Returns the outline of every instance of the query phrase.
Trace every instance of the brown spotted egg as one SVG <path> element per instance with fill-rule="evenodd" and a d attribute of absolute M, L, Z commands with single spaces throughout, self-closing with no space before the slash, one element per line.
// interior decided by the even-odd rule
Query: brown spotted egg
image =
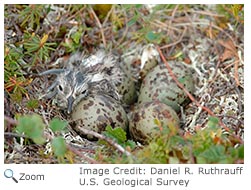
<path fill-rule="evenodd" d="M 124 75 L 122 77 L 122 82 L 117 86 L 117 90 L 118 92 L 121 96 L 121 102 L 126 105 L 130 105 L 134 103 L 137 100 L 136 95 L 136 88 L 135 83 L 131 76 L 128 73 L 124 72 Z"/>
<path fill-rule="evenodd" d="M 142 103 L 137 109 L 133 111 L 131 115 L 129 127 L 129 131 L 131 136 L 134 140 L 139 142 L 143 144 L 148 144 L 149 141 L 153 138 L 159 135 L 160 135 L 160 129 L 158 125 L 156 124 L 155 120 L 157 119 L 160 124 L 160 126 L 167 126 L 179 127 L 179 119 L 175 111 L 169 106 L 159 101 L 154 101 L 152 102 Z"/>
<path fill-rule="evenodd" d="M 148 44 L 143 47 L 144 48 L 140 47 L 136 48 L 133 52 L 125 54 L 122 56 L 122 60 L 120 64 L 120 67 L 124 74 L 122 77 L 122 82 L 118 87 L 118 93 L 122 95 L 122 102 L 125 104 L 130 105 L 136 101 L 137 97 L 137 89 L 139 81 L 139 79 L 142 80 L 150 70 L 156 66 L 160 61 L 160 57 L 158 52 L 156 48 L 153 44 Z M 136 50 L 139 49 L 141 50 Z"/>
<path fill-rule="evenodd" d="M 126 131 L 128 127 L 128 119 L 126 113 L 120 103 L 114 99 L 108 96 L 104 95 L 94 94 L 96 95 L 91 95 L 80 101 L 74 108 L 71 114 L 71 117 L 74 122 L 78 125 L 86 129 L 94 131 L 98 133 L 100 133 L 105 130 L 106 126 L 110 126 L 114 128 L 116 127 L 120 127 L 124 129 Z M 91 135 L 87 136 L 83 134 L 85 136 L 92 141 L 93 137 Z"/>
<path fill-rule="evenodd" d="M 144 79 L 148 72 L 156 66 L 160 61 L 160 57 L 158 52 L 156 48 L 153 44 L 148 44 L 143 47 L 143 48 L 141 56 L 140 73 L 140 78 L 143 79 Z"/>
<path fill-rule="evenodd" d="M 139 94 L 138 101 L 139 104 L 146 102 L 149 102 L 154 100 L 158 100 L 170 106 L 177 112 L 180 110 L 180 105 L 185 102 L 188 98 L 184 90 L 179 87 L 170 75 L 167 68 L 164 64 L 160 64 L 155 67 L 147 74 L 142 83 Z M 191 69 L 184 65 L 184 64 L 172 61 L 169 61 L 169 64 L 174 74 L 177 78 L 190 93 L 194 93 L 194 84 Z"/>

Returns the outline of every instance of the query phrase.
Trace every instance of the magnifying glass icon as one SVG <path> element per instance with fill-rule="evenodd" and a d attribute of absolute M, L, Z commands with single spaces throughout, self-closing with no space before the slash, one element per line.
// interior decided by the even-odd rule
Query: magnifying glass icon
<path fill-rule="evenodd" d="M 17 178 L 16 180 L 13 176 L 13 171 L 10 169 L 6 169 L 4 172 L 4 176 L 7 178 L 11 178 L 17 183 L 18 183 Z"/>

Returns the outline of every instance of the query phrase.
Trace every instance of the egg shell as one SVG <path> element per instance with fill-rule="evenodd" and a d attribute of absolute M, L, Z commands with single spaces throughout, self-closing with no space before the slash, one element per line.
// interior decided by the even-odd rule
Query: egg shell
<path fill-rule="evenodd" d="M 169 106 L 159 101 L 152 101 L 154 102 L 149 102 L 139 105 L 137 109 L 135 109 L 131 115 L 129 126 L 129 131 L 131 136 L 134 140 L 139 142 L 143 144 L 147 144 L 150 140 L 158 135 L 160 135 L 160 129 L 158 125 L 156 124 L 155 120 L 159 120 L 157 121 L 160 122 L 161 126 L 169 126 L 171 125 L 175 127 L 179 127 L 179 119 L 175 111 Z"/>
<path fill-rule="evenodd" d="M 138 101 L 139 104 L 146 102 L 149 102 L 154 100 L 158 100 L 170 106 L 178 113 L 180 109 L 180 105 L 188 99 L 188 97 L 182 88 L 181 89 L 173 79 L 169 73 L 168 70 L 164 64 L 160 64 L 153 68 L 146 76 L 142 82 L 139 94 Z M 177 78 L 190 93 L 194 93 L 194 85 L 192 73 L 190 69 L 183 64 L 178 62 L 170 61 L 169 64 L 174 74 Z"/>
<path fill-rule="evenodd" d="M 82 99 L 74 108 L 72 114 L 71 112 L 71 117 L 75 124 L 79 125 L 84 128 L 90 130 L 100 133 L 105 130 L 106 126 L 110 125 L 110 126 L 114 128 L 116 127 L 120 127 L 127 131 L 128 127 L 128 119 L 126 113 L 120 103 L 114 99 L 108 96 L 96 94 L 97 95 L 91 95 L 86 98 L 87 99 Z M 89 135 L 85 137 L 91 140 L 94 138 L 90 135 Z"/>

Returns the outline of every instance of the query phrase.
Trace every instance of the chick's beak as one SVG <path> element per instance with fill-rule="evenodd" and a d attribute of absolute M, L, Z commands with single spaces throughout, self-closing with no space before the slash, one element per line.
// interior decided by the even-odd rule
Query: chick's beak
<path fill-rule="evenodd" d="M 66 100 L 68 101 L 67 112 L 69 115 L 72 111 L 72 108 L 74 100 L 75 99 L 71 96 Z"/>

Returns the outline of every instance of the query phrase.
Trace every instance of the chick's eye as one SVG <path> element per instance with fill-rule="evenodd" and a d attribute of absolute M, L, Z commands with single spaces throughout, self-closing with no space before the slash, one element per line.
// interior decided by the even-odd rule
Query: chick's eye
<path fill-rule="evenodd" d="M 87 90 L 83 90 L 82 93 L 82 94 L 86 94 L 87 92 Z"/>
<path fill-rule="evenodd" d="M 58 87 L 60 91 L 63 91 L 63 88 L 60 84 Z"/>

